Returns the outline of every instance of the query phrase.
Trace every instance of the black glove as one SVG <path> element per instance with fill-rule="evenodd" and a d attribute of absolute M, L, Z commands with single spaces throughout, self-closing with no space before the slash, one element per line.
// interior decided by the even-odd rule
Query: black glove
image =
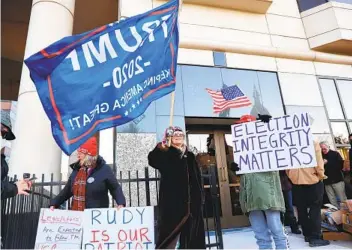
<path fill-rule="evenodd" d="M 235 172 L 239 171 L 240 170 L 237 163 L 233 162 L 234 163 L 231 163 L 230 169 Z"/>
<path fill-rule="evenodd" d="M 269 123 L 269 122 L 272 117 L 273 116 L 268 115 L 264 115 L 258 114 L 258 119 L 265 123 Z"/>
<path fill-rule="evenodd" d="M 282 224 L 285 224 L 285 213 L 281 212 L 280 213 L 280 217 Z"/>

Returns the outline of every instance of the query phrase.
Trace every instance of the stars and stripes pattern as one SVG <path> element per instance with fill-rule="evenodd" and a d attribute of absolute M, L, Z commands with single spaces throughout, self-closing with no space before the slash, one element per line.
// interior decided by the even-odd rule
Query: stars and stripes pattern
<path fill-rule="evenodd" d="M 237 85 L 236 85 L 224 88 L 219 91 L 215 91 L 207 88 L 207 92 L 209 93 L 213 100 L 213 109 L 214 113 L 219 113 L 225 110 L 232 108 L 237 108 L 249 106 L 253 105 L 249 98 L 245 95 L 244 94 Z"/>

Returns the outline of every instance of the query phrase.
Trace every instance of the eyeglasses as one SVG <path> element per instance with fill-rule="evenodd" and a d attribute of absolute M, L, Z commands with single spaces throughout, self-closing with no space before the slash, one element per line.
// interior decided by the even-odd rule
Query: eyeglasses
<path fill-rule="evenodd" d="M 175 137 L 184 137 L 184 133 L 181 131 L 175 131 L 173 135 Z"/>
<path fill-rule="evenodd" d="M 184 137 L 184 133 L 181 128 L 176 126 L 177 127 L 171 127 L 167 128 L 165 133 L 167 137 L 171 137 L 175 136 L 178 137 L 182 137 L 180 136 Z"/>

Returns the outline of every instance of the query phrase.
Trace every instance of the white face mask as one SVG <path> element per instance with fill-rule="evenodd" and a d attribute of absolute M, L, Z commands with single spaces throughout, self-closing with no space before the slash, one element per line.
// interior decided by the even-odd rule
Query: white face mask
<path fill-rule="evenodd" d="M 6 140 L 2 138 L 1 141 L 1 149 L 2 149 L 7 145 L 7 141 Z"/>
<path fill-rule="evenodd" d="M 4 153 L 5 156 L 8 157 L 9 157 L 10 154 L 11 142 L 8 141 L 4 139 L 2 139 L 1 142 L 1 149 L 5 148 Z"/>

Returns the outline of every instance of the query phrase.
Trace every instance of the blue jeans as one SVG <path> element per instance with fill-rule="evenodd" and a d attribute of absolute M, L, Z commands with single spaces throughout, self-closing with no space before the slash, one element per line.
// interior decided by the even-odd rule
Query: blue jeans
<path fill-rule="evenodd" d="M 269 210 L 261 211 L 257 210 L 249 213 L 249 219 L 256 238 L 259 249 L 272 249 L 272 237 L 275 243 L 276 249 L 288 249 L 288 240 L 286 235 L 284 231 L 284 227 L 281 221 L 280 215 L 280 211 Z"/>

